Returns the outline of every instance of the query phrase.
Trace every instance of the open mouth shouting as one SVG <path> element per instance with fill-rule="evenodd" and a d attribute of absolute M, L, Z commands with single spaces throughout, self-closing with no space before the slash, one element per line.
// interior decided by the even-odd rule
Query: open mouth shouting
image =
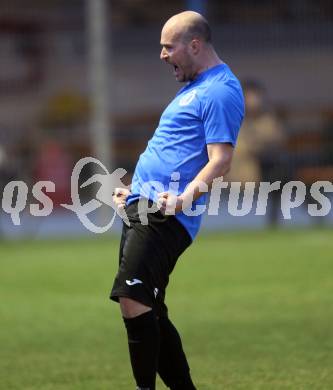
<path fill-rule="evenodd" d="M 180 68 L 175 64 L 173 64 L 174 71 L 173 73 L 176 78 L 177 80 L 180 75 Z"/>

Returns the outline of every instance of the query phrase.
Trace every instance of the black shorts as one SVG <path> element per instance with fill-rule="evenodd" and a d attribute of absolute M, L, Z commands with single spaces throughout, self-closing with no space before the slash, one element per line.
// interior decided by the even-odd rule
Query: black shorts
<path fill-rule="evenodd" d="M 130 222 L 130 227 L 124 224 L 121 238 L 119 256 L 119 269 L 115 279 L 110 298 L 115 301 L 119 301 L 119 297 L 127 297 L 137 301 L 156 310 L 157 315 L 167 315 L 167 308 L 164 302 L 165 298 L 165 291 L 169 281 L 169 277 L 179 257 L 192 242 L 190 235 L 180 222 L 173 216 L 165 216 L 159 211 L 147 214 L 148 220 L 148 225 L 143 225 L 140 220 L 138 212 L 138 201 L 127 206 L 126 212 Z"/>

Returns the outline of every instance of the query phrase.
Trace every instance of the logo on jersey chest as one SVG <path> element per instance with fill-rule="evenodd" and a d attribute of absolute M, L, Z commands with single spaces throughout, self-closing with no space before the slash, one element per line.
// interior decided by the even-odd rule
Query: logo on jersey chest
<path fill-rule="evenodd" d="M 194 99 L 196 95 L 197 91 L 196 89 L 193 89 L 182 97 L 179 101 L 179 106 L 186 106 L 190 104 Z"/>

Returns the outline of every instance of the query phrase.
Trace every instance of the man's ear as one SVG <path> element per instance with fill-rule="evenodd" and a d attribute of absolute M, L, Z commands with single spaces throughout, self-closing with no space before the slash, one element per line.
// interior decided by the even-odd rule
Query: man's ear
<path fill-rule="evenodd" d="M 194 55 L 197 55 L 199 53 L 201 46 L 201 42 L 197 39 L 193 39 L 190 44 L 191 50 Z"/>

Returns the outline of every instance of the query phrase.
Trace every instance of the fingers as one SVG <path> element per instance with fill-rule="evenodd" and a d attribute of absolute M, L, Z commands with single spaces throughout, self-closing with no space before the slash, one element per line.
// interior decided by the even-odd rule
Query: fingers
<path fill-rule="evenodd" d="M 161 213 L 167 215 L 174 215 L 176 211 L 178 197 L 176 195 L 168 193 L 169 192 L 163 192 L 158 194 L 158 196 L 157 205 Z"/>
<path fill-rule="evenodd" d="M 121 197 L 121 196 L 125 196 L 125 197 L 129 195 L 130 191 L 128 189 L 124 188 L 119 188 L 119 187 L 114 189 L 114 196 Z"/>
<path fill-rule="evenodd" d="M 124 209 L 126 205 L 126 199 L 130 192 L 129 190 L 122 188 L 115 188 L 112 199 L 113 199 L 113 201 L 117 207 L 119 211 L 125 210 Z"/>
<path fill-rule="evenodd" d="M 113 193 L 113 199 L 116 203 L 117 198 L 119 200 L 126 200 L 126 199 L 130 192 L 129 190 L 122 188 L 115 188 L 114 192 Z"/>
<path fill-rule="evenodd" d="M 169 193 L 165 192 L 161 192 L 163 193 L 158 193 L 157 205 L 161 212 L 165 212 L 165 210 L 167 206 L 167 201 L 169 197 Z"/>
<path fill-rule="evenodd" d="M 121 207 L 125 207 L 126 203 L 126 197 L 121 197 L 113 196 L 113 200 L 115 204 L 116 204 L 118 208 Z"/>
<path fill-rule="evenodd" d="M 158 193 L 158 198 L 165 198 L 169 197 L 170 194 L 167 192 L 160 192 L 162 193 Z"/>

